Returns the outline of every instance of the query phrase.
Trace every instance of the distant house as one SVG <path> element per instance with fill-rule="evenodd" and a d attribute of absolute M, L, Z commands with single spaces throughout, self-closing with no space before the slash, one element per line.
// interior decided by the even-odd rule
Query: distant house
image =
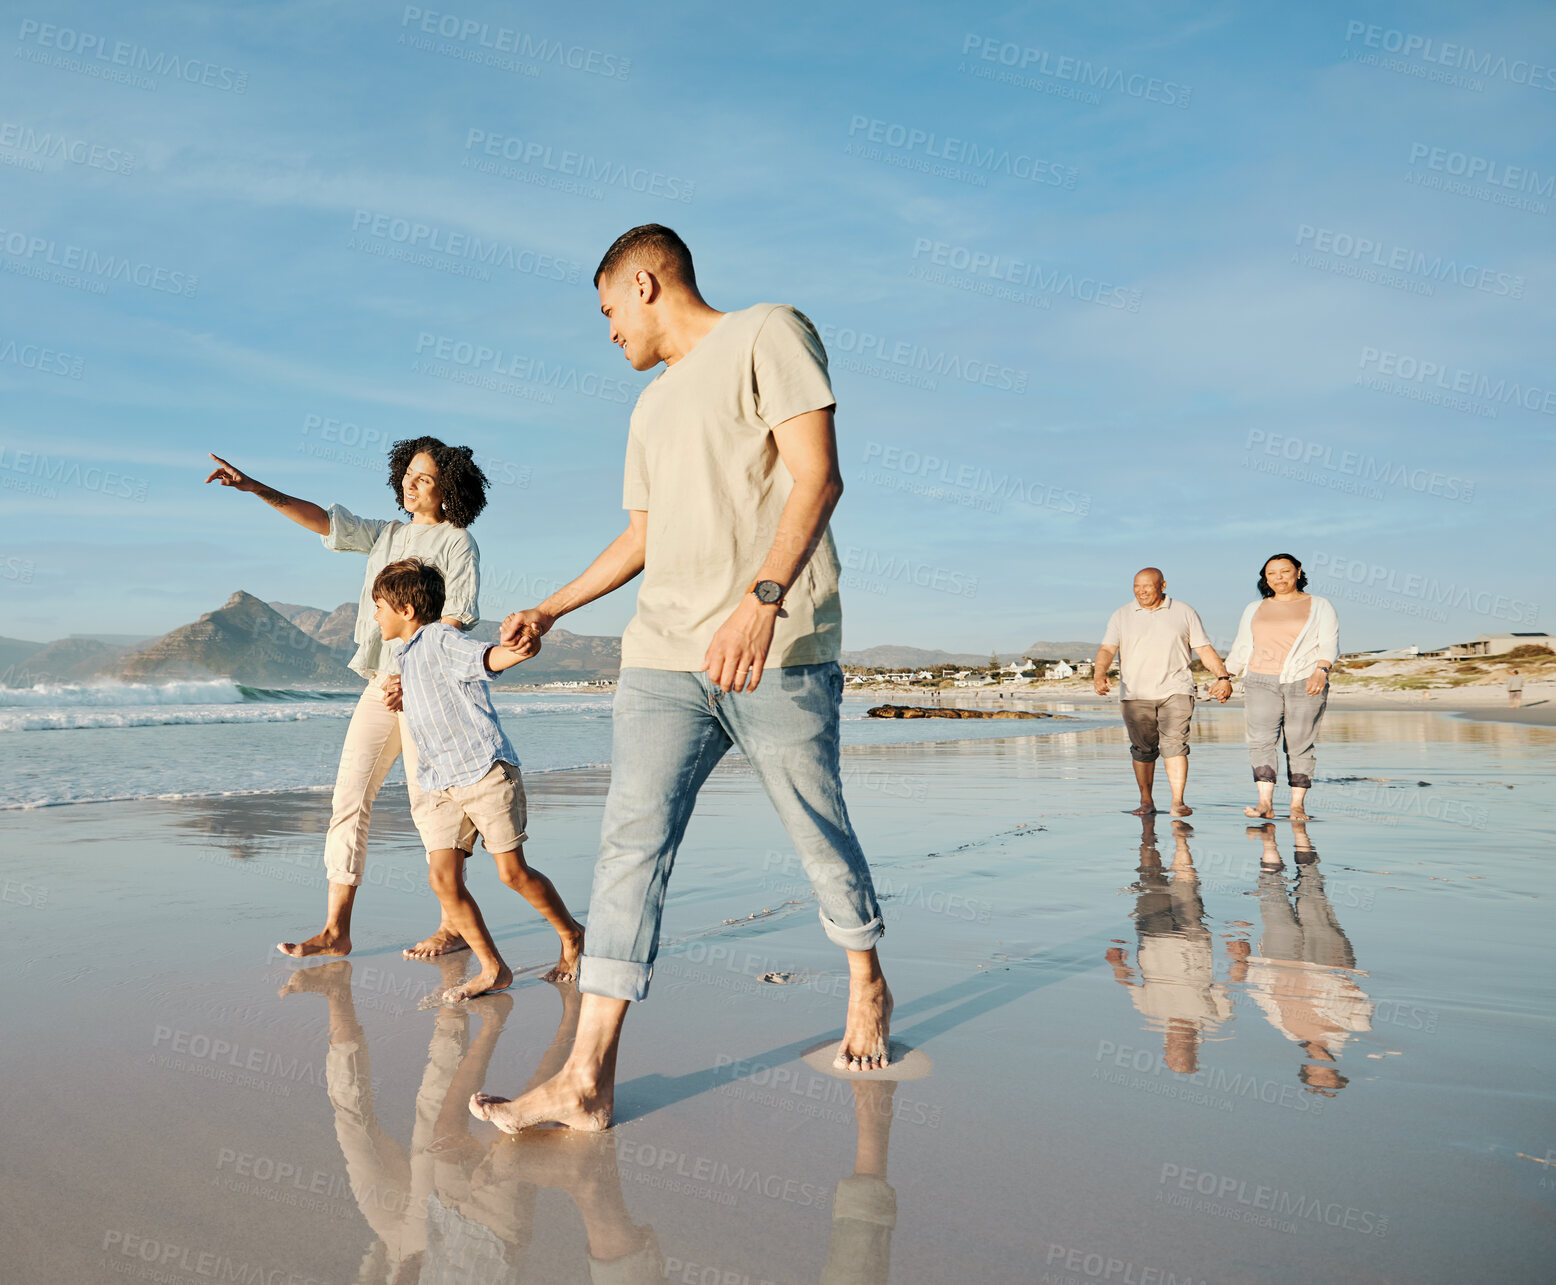
<path fill-rule="evenodd" d="M 1346 653 L 1341 658 L 1369 662 L 1389 660 L 1413 659 L 1422 655 L 1419 648 L 1413 645 L 1405 648 L 1364 652 Z"/>
<path fill-rule="evenodd" d="M 935 675 L 930 670 L 920 670 L 916 675 L 916 680 L 925 681 L 934 679 Z"/>
<path fill-rule="evenodd" d="M 1469 642 L 1451 645 L 1436 650 L 1420 653 L 1423 657 L 1455 659 L 1476 656 L 1500 655 L 1522 646 L 1537 646 L 1556 651 L 1556 642 L 1549 633 L 1539 632 L 1484 634 Z"/>
<path fill-rule="evenodd" d="M 1062 660 L 1057 663 L 1049 666 L 1045 672 L 1045 677 L 1049 679 L 1062 679 L 1074 676 L 1076 671 L 1066 662 Z"/>

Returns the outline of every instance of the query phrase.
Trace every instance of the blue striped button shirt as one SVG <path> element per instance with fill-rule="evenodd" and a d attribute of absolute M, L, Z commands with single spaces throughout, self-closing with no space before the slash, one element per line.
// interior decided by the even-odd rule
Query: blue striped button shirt
<path fill-rule="evenodd" d="M 485 654 L 491 644 L 472 639 L 447 624 L 436 622 L 422 626 L 408 642 L 396 644 L 403 689 L 403 708 L 418 755 L 418 783 L 425 792 L 472 784 L 485 776 L 495 762 L 520 763 L 492 705 Z"/>

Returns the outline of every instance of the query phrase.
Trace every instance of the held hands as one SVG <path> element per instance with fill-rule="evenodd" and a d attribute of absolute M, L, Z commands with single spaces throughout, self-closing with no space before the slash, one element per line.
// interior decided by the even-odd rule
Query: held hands
<path fill-rule="evenodd" d="M 224 486 L 250 492 L 255 491 L 257 483 L 226 461 L 210 453 L 209 457 L 219 465 L 206 479 L 207 484 L 215 481 Z"/>
<path fill-rule="evenodd" d="M 1212 696 L 1221 704 L 1225 704 L 1233 693 L 1233 685 L 1230 676 L 1214 679 L 1209 689 Z M 1223 682 L 1226 686 L 1225 694 L 1216 695 L 1216 690 Z"/>
<path fill-rule="evenodd" d="M 725 691 L 755 691 L 759 683 L 771 645 L 779 608 L 761 603 L 749 592 L 714 636 L 706 654 L 704 668 L 715 685 Z"/>
<path fill-rule="evenodd" d="M 1328 672 L 1319 666 L 1308 679 L 1305 686 L 1306 693 L 1311 696 L 1316 696 L 1322 693 L 1328 682 Z"/>
<path fill-rule="evenodd" d="M 499 635 L 502 644 L 506 647 L 529 648 L 519 659 L 527 659 L 540 652 L 540 638 L 553 627 L 556 618 L 536 608 L 511 613 L 505 617 L 501 625 Z"/>
<path fill-rule="evenodd" d="M 388 676 L 384 684 L 384 697 L 386 707 L 392 712 L 400 712 L 403 708 L 403 689 L 400 674 Z"/>

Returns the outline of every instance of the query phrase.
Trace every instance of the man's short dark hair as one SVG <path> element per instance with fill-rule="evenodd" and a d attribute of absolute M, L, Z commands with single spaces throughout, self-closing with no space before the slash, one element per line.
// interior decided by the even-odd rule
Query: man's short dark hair
<path fill-rule="evenodd" d="M 411 606 L 417 623 L 424 624 L 439 619 L 443 612 L 446 591 L 444 577 L 437 567 L 418 558 L 408 558 L 389 563 L 380 571 L 373 583 L 372 596 L 385 602 L 397 612 Z"/>
<path fill-rule="evenodd" d="M 660 224 L 645 224 L 631 229 L 617 238 L 605 253 L 594 275 L 593 283 L 597 288 L 602 278 L 613 277 L 620 269 L 630 266 L 645 268 L 663 279 L 675 279 L 694 290 L 696 285 L 692 256 L 686 244 L 674 230 Z"/>

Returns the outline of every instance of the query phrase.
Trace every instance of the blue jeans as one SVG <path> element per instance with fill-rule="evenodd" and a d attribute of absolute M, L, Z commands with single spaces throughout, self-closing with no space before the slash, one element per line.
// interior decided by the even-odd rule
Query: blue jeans
<path fill-rule="evenodd" d="M 636 668 L 622 669 L 613 705 L 612 778 L 605 809 L 579 977 L 581 992 L 636 1001 L 646 997 L 657 949 L 667 883 L 700 787 L 732 746 L 749 760 L 786 828 L 818 897 L 821 923 L 829 939 L 848 950 L 869 950 L 884 931 L 869 870 L 847 815 L 839 775 L 839 719 L 843 678 L 836 662 L 768 669 L 756 692 L 724 693 L 704 673 Z"/>

